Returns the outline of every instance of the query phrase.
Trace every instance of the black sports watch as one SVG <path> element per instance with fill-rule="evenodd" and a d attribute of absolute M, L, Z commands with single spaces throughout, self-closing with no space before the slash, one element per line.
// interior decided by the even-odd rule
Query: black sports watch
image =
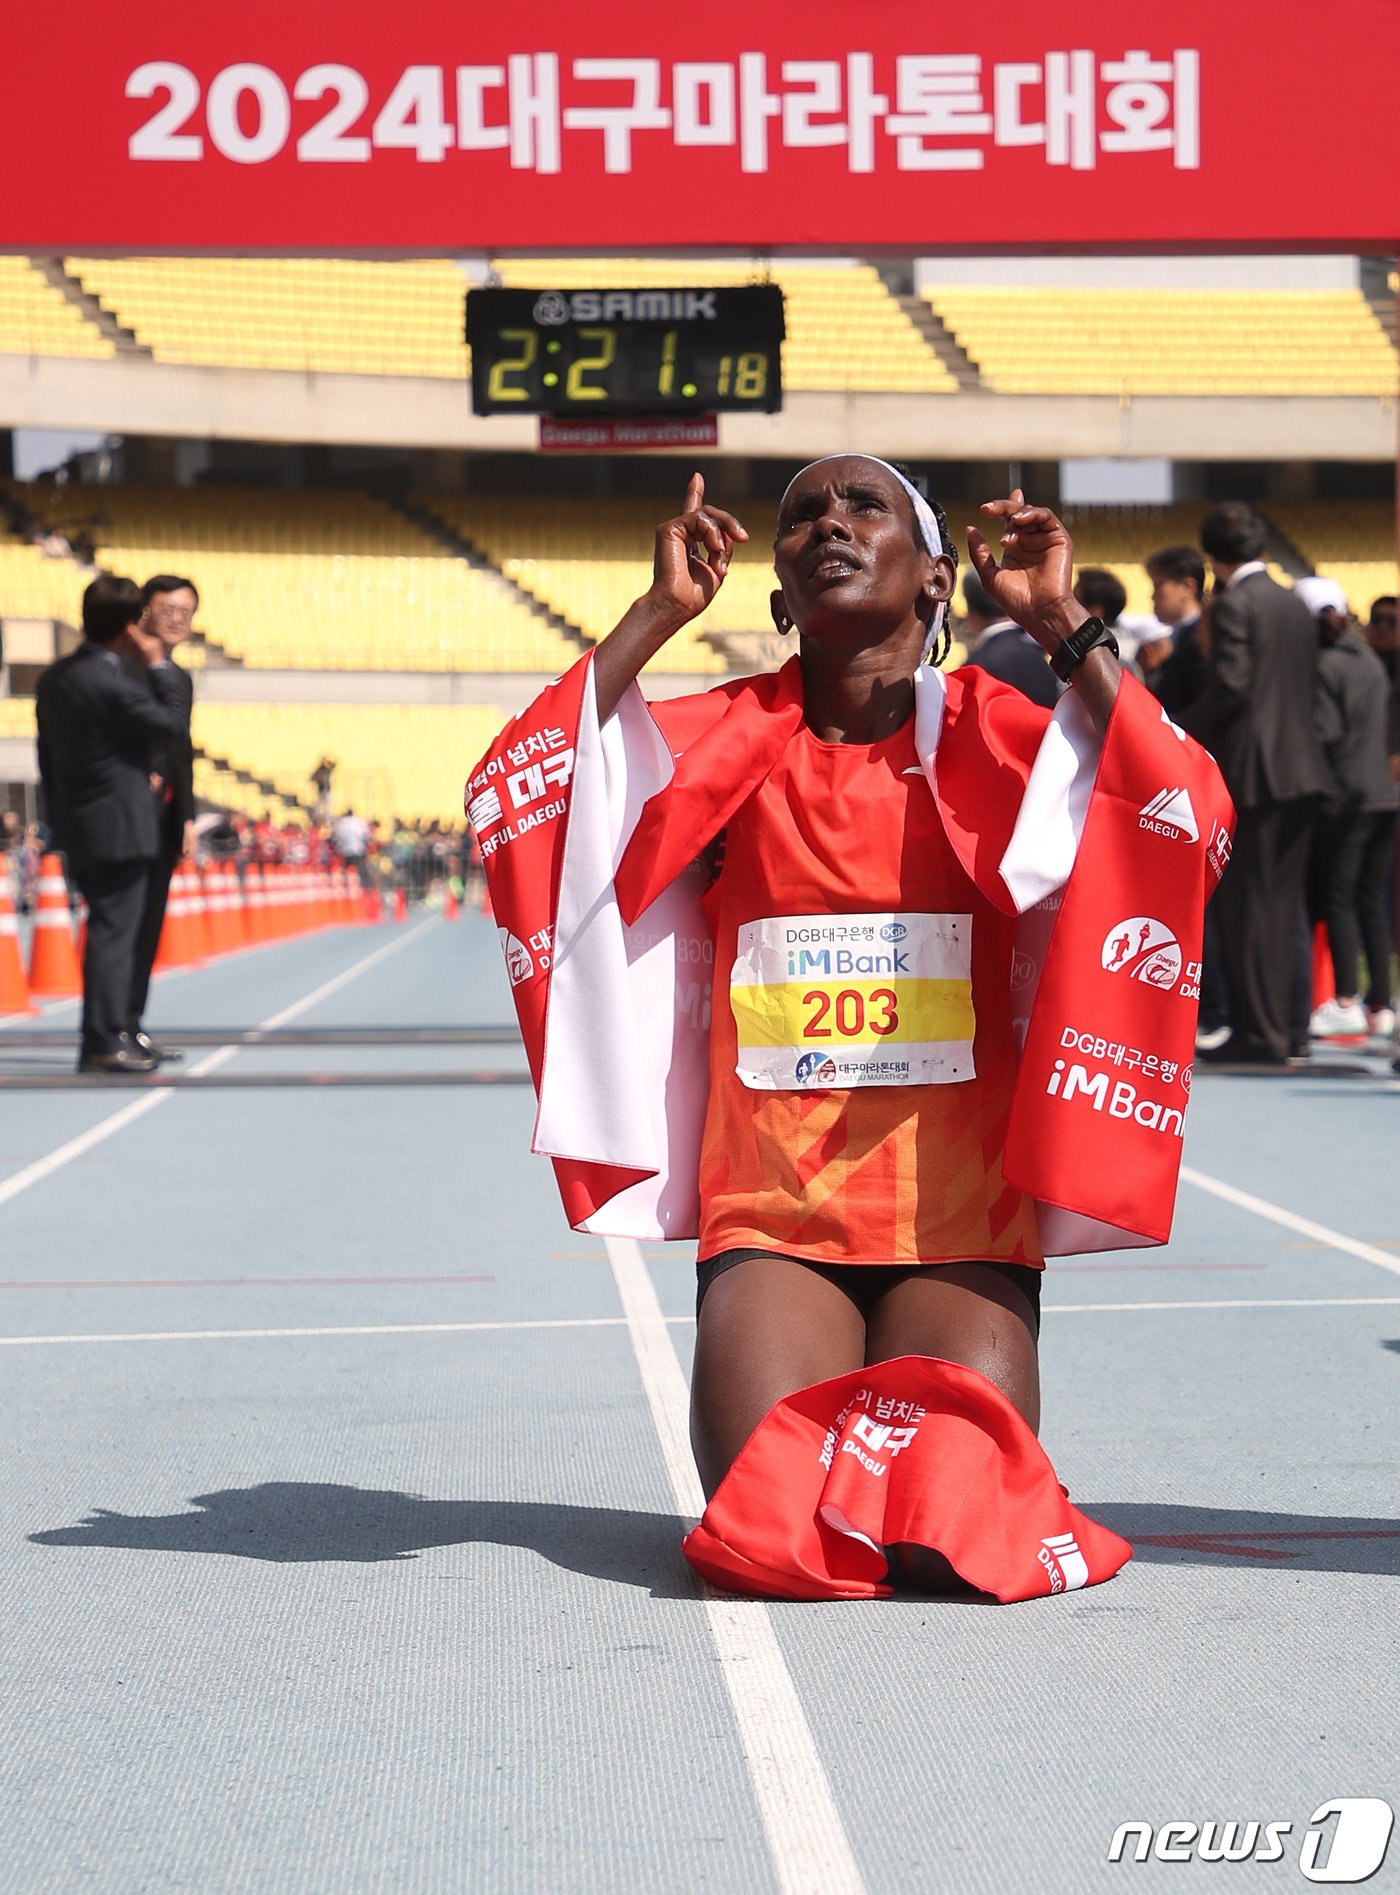
<path fill-rule="evenodd" d="M 1116 659 L 1119 655 L 1119 646 L 1114 634 L 1100 617 L 1091 616 L 1082 623 L 1077 630 L 1063 639 L 1049 660 L 1051 669 L 1062 682 L 1068 682 L 1071 673 L 1084 659 L 1091 650 L 1102 646 L 1107 647 Z"/>

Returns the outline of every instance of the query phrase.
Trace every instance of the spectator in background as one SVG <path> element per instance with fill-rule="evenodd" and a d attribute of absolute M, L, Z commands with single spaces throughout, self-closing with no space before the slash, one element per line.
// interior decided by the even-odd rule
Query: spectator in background
<path fill-rule="evenodd" d="M 326 823 L 329 819 L 331 790 L 334 773 L 337 767 L 337 759 L 324 754 L 308 779 L 316 791 L 315 814 L 317 822 Z"/>
<path fill-rule="evenodd" d="M 145 1031 L 142 1023 L 174 869 L 182 857 L 195 851 L 195 802 L 193 786 L 193 750 L 190 729 L 194 687 L 190 673 L 173 663 L 173 652 L 189 638 L 200 595 L 190 579 L 172 574 L 157 574 L 142 586 L 143 629 L 155 635 L 171 665 L 171 679 L 183 711 L 180 733 L 157 746 L 152 757 L 151 785 L 157 808 L 159 847 L 150 865 L 145 901 L 138 934 L 127 1029 L 130 1039 L 143 1053 L 159 1060 L 179 1060 L 180 1052 L 157 1045 Z"/>
<path fill-rule="evenodd" d="M 1144 563 L 1153 588 L 1153 609 L 1158 621 L 1172 629 L 1172 647 L 1149 677 L 1149 686 L 1170 717 L 1177 719 L 1201 695 L 1206 683 L 1206 661 L 1201 645 L 1201 618 L 1206 566 L 1198 549 L 1183 545 L 1162 548 Z"/>
<path fill-rule="evenodd" d="M 1001 612 L 973 572 L 963 577 L 962 589 L 965 605 L 964 636 L 969 648 L 968 667 L 984 669 L 992 676 L 1015 687 L 1034 702 L 1051 709 L 1058 700 L 1061 688 L 1038 641 Z"/>
<path fill-rule="evenodd" d="M 1387 911 L 1389 879 L 1395 851 L 1398 792 L 1387 762 L 1387 718 L 1390 682 L 1381 661 L 1353 626 L 1341 586 L 1323 577 L 1298 579 L 1293 590 L 1315 616 L 1321 647 L 1318 664 L 1317 729 L 1331 781 L 1313 841 L 1307 881 L 1311 917 L 1326 923 L 1336 994 L 1313 1011 L 1309 1030 L 1314 1037 L 1373 1034 L 1389 1038 L 1396 1026 L 1391 989 L 1391 928 Z M 1365 952 L 1369 983 L 1363 1005 L 1358 974 L 1360 946 Z"/>
<path fill-rule="evenodd" d="M 1303 601 L 1271 580 L 1264 563 L 1268 532 L 1258 514 L 1242 502 L 1228 502 L 1211 509 L 1201 524 L 1201 542 L 1215 574 L 1206 687 L 1180 722 L 1211 751 L 1221 768 L 1238 813 L 1231 862 L 1219 892 L 1232 1013 L 1232 1036 L 1208 1056 L 1283 1067 L 1294 1049 L 1291 998 L 1312 832 L 1330 780 L 1315 730 L 1318 648 L 1314 619 Z"/>
<path fill-rule="evenodd" d="M 1116 626 L 1127 606 L 1127 591 L 1116 575 L 1106 569 L 1084 568 L 1079 572 L 1073 590 L 1074 597 L 1092 614 L 1101 618 L 1111 630 Z"/>
<path fill-rule="evenodd" d="M 15 810 L 7 808 L 0 812 L 0 885 L 9 896 L 16 911 L 20 907 L 22 825 L 18 814 Z"/>
<path fill-rule="evenodd" d="M 331 844 L 340 860 L 356 873 L 362 884 L 367 884 L 365 869 L 370 837 L 370 826 L 350 808 L 331 825 L 330 838 Z"/>
<path fill-rule="evenodd" d="M 1134 659 L 1134 667 L 1149 689 L 1161 702 L 1160 679 L 1169 668 L 1173 653 L 1173 632 L 1170 626 L 1160 622 L 1154 622 L 1139 632 Z"/>
<path fill-rule="evenodd" d="M 146 627 L 142 594 L 131 580 L 104 573 L 84 590 L 82 606 L 84 643 L 43 673 L 36 693 L 39 762 L 50 822 L 90 912 L 83 968 L 83 1005 L 79 1072 L 149 1073 L 159 1062 L 130 1042 L 127 1033 L 137 940 L 153 860 L 159 849 L 158 812 L 150 781 L 153 749 L 178 738 L 186 716 L 174 668 L 160 639 Z M 136 657 L 146 669 L 144 678 L 132 677 L 122 662 L 124 655 Z"/>
<path fill-rule="evenodd" d="M 1366 634 L 1370 647 L 1380 661 L 1392 683 L 1400 682 L 1400 669 L 1397 665 L 1397 654 L 1400 650 L 1400 637 L 1397 633 L 1397 599 L 1391 595 L 1382 595 L 1372 602 Z"/>

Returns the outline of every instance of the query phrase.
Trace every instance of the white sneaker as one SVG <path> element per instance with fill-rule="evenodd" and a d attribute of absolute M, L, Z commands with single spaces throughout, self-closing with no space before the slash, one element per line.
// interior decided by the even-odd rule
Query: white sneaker
<path fill-rule="evenodd" d="M 1229 1024 L 1213 1029 L 1199 1029 L 1195 1036 L 1195 1049 L 1199 1052 L 1213 1052 L 1226 1044 L 1232 1034 Z"/>
<path fill-rule="evenodd" d="M 1369 1030 L 1365 1011 L 1356 1000 L 1344 1004 L 1335 998 L 1329 998 L 1313 1011 L 1309 1024 L 1310 1037 L 1317 1038 L 1350 1037 L 1364 1037 Z"/>
<path fill-rule="evenodd" d="M 1370 1035 L 1375 1038 L 1388 1039 L 1396 1034 L 1396 1013 L 1391 1007 L 1375 1010 L 1368 1010 L 1368 1026 Z"/>

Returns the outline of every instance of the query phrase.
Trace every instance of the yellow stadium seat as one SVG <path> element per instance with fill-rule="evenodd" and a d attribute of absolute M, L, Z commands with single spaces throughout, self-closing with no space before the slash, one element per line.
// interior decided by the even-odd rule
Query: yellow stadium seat
<path fill-rule="evenodd" d="M 26 258 L 0 256 L 0 354 L 106 359 L 115 355 L 113 344 L 51 285 Z"/>
<path fill-rule="evenodd" d="M 1270 504 L 1265 511 L 1320 575 L 1334 579 L 1343 589 L 1353 612 L 1364 624 L 1373 600 L 1382 595 L 1400 596 L 1400 574 L 1396 554 L 1397 532 L 1395 510 L 1389 501 L 1322 501 Z"/>
<path fill-rule="evenodd" d="M 210 756 L 226 760 L 259 779 L 272 782 L 283 797 L 312 801 L 310 774 L 324 754 L 338 760 L 331 793 L 334 808 L 352 807 L 369 820 L 439 821 L 460 825 L 463 819 L 463 788 L 467 773 L 506 720 L 500 709 L 489 705 L 351 705 L 336 703 L 227 703 L 196 699 L 193 726 L 194 742 Z M 245 786 L 249 814 L 267 804 L 266 794 Z M 206 770 L 200 779 L 209 786 L 198 793 L 228 802 Z"/>
<path fill-rule="evenodd" d="M 60 494 L 65 515 L 97 515 L 100 562 L 140 580 L 159 570 L 189 574 L 201 592 L 197 627 L 225 653 L 254 666 L 303 669 L 559 672 L 578 655 L 580 645 L 550 626 L 506 586 L 439 546 L 422 528 L 379 501 L 355 494 L 202 488 L 162 489 L 112 485 L 86 488 L 70 482 Z M 41 512 L 53 491 L 41 484 L 27 490 L 30 507 Z M 82 576 L 66 567 L 76 608 Z"/>
<path fill-rule="evenodd" d="M 1257 291 L 1023 288 L 931 286 L 922 293 L 994 392 L 1127 395 L 1394 396 L 1400 375 L 1395 348 L 1359 290 Z"/>

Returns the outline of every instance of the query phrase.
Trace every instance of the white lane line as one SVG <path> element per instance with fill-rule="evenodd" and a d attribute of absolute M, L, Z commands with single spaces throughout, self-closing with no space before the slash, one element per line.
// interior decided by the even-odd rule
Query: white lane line
<path fill-rule="evenodd" d="M 1400 1296 L 1392 1297 L 1309 1299 L 1255 1299 L 1064 1304 L 1046 1303 L 1041 1306 L 1043 1314 L 1154 1311 L 1246 1309 L 1303 1309 L 1349 1307 L 1372 1307 L 1400 1305 Z"/>
<path fill-rule="evenodd" d="M 1181 1179 L 1202 1191 L 1331 1248 L 1373 1264 L 1394 1275 L 1400 1275 L 1400 1258 L 1388 1255 L 1376 1246 L 1348 1237 L 1323 1225 L 1184 1165 L 1180 1173 Z"/>
<path fill-rule="evenodd" d="M 596 1318 L 513 1319 L 458 1322 L 222 1329 L 150 1332 L 115 1332 L 0 1336 L 0 1348 L 67 1344 L 306 1338 L 604 1328 L 630 1326 L 627 1316 Z M 1312 1299 L 1251 1299 L 1042 1305 L 1045 1314 L 1238 1309 L 1300 1309 L 1400 1306 L 1400 1297 Z M 671 1419 L 664 1424 L 672 1435 L 669 1451 L 690 1461 L 683 1426 L 678 1431 L 675 1418 L 682 1409 L 668 1408 Z M 692 1471 L 689 1501 L 681 1510 L 699 1517 L 704 1500 Z M 648 1319 L 669 1328 L 693 1326 L 694 1317 L 658 1315 Z"/>
<path fill-rule="evenodd" d="M 717 1650 L 779 1887 L 787 1895 L 864 1895 L 864 1883 L 835 1801 L 832 1786 L 763 1602 L 736 1599 L 702 1588 L 700 1593 Z M 632 1239 L 607 1237 L 605 1242 L 675 1502 L 682 1515 L 699 1517 L 705 1502 L 689 1447 L 687 1385 L 639 1245 Z"/>
<path fill-rule="evenodd" d="M 626 1317 L 608 1317 L 449 1322 L 437 1323 L 220 1329 L 194 1331 L 0 1336 L 0 1347 L 92 1343 L 159 1342 L 193 1340 L 311 1338 L 413 1334 L 448 1334 L 493 1331 L 576 1329 L 626 1326 Z M 691 1317 L 662 1319 L 675 1324 L 694 1323 Z"/>
<path fill-rule="evenodd" d="M 129 1103 L 106 1119 L 0 1182 L 0 1207 L 168 1101 L 174 1094 L 171 1090 L 152 1090 Z M 409 943 L 434 922 L 429 920 L 375 951 L 288 1008 L 260 1023 L 258 1030 L 268 1030 L 288 1022 Z M 198 1077 L 216 1070 L 242 1050 L 239 1046 L 221 1048 L 188 1068 L 189 1077 Z"/>

